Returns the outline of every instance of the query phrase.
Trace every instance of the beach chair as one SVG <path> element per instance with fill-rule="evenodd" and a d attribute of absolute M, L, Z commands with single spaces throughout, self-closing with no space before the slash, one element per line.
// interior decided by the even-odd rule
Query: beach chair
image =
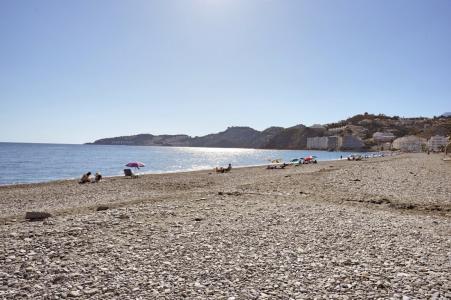
<path fill-rule="evenodd" d="M 124 169 L 124 175 L 127 177 L 136 178 L 139 176 L 135 174 L 134 174 L 131 169 Z"/>

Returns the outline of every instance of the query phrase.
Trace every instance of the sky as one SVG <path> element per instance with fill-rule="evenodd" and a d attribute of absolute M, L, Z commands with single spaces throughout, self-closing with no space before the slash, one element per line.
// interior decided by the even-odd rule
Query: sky
<path fill-rule="evenodd" d="M 451 110 L 451 1 L 447 0 L 326 0 L 129 0 L 79 0 L 75 1 L 47 0 L 0 0 L 0 142 L 17 142 L 85 143 L 101 138 L 142 133 L 203 135 L 225 130 L 228 126 L 248 126 L 260 130 L 273 126 L 289 127 L 298 124 L 312 125 L 337 121 L 364 112 L 404 116 L 434 116 Z"/>

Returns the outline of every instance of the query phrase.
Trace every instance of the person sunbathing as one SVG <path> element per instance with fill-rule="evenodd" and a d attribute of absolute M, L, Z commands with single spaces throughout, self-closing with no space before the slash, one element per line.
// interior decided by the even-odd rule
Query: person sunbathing
<path fill-rule="evenodd" d="M 94 182 L 97 183 L 102 179 L 102 175 L 98 172 L 96 172 Z"/>
<path fill-rule="evenodd" d="M 227 168 L 220 167 L 216 167 L 215 169 L 216 173 L 223 173 L 230 172 L 232 168 L 232 164 L 231 166 L 230 162 Z"/>
<path fill-rule="evenodd" d="M 79 182 L 79 184 L 81 184 L 87 183 L 91 182 L 90 178 L 91 172 L 87 172 L 85 175 L 84 173 Z"/>

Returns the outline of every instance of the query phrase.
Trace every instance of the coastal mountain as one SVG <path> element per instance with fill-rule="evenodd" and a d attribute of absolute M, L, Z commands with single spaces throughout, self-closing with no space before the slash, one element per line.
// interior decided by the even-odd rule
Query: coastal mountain
<path fill-rule="evenodd" d="M 200 137 L 190 137 L 186 135 L 161 135 L 143 134 L 128 136 L 123 136 L 96 140 L 93 144 L 103 145 L 164 146 L 209 147 L 232 148 L 249 148 L 272 149 L 300 149 L 306 145 L 306 138 L 321 134 L 322 132 L 302 125 L 298 125 L 290 128 L 271 127 L 262 131 L 258 131 L 249 127 L 228 127 L 225 131 Z"/>
<path fill-rule="evenodd" d="M 395 137 L 401 137 L 409 135 L 414 135 L 424 138 L 429 138 L 434 135 L 447 136 L 451 134 L 451 118 L 443 115 L 439 117 L 429 118 L 418 117 L 414 118 L 402 118 L 398 116 L 388 116 L 381 114 L 377 115 L 365 113 L 338 122 L 322 125 L 315 125 L 308 127 L 301 124 L 289 128 L 271 127 L 261 131 L 256 130 L 249 127 L 229 127 L 224 131 L 199 137 L 191 137 L 183 134 L 173 135 L 162 135 L 142 134 L 100 139 L 92 143 L 102 145 L 117 145 L 172 146 L 243 148 L 276 149 L 305 149 L 307 145 L 307 138 L 312 137 L 335 136 L 352 136 L 362 141 L 366 150 L 375 145 L 373 135 L 378 132 L 386 132 L 391 134 Z"/>
<path fill-rule="evenodd" d="M 229 127 L 228 129 L 222 132 L 214 134 L 210 134 L 202 137 L 198 137 L 192 138 L 189 145 L 196 147 L 216 147 L 239 148 L 257 148 L 261 147 L 261 143 L 259 143 L 262 133 L 256 130 L 249 127 Z"/>
<path fill-rule="evenodd" d="M 296 126 L 284 129 L 279 132 L 270 139 L 266 143 L 264 148 L 275 149 L 305 149 L 307 144 L 307 137 L 323 136 L 325 132 L 324 128 L 307 127 L 303 125 L 298 125 Z"/>
<path fill-rule="evenodd" d="M 191 138 L 187 135 L 163 135 L 141 134 L 136 135 L 128 136 L 121 136 L 117 137 L 100 139 L 95 141 L 93 144 L 106 145 L 116 145 L 151 146 L 189 146 L 189 142 Z"/>

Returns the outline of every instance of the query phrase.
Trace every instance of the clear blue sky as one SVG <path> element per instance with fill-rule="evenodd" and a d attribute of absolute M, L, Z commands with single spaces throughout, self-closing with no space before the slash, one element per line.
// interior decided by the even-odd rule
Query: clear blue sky
<path fill-rule="evenodd" d="M 144 0 L 120 1 L 106 0 L 48 1 L 0 0 L 0 141 L 83 143 L 99 138 L 140 133 L 202 135 L 223 130 L 231 125 L 246 125 L 261 130 L 273 125 L 286 127 L 301 123 L 308 125 L 336 121 L 363 112 L 405 116 L 433 116 L 451 110 L 451 0 L 387 0 L 383 1 L 351 0 L 306 1 L 298 0 Z"/>

